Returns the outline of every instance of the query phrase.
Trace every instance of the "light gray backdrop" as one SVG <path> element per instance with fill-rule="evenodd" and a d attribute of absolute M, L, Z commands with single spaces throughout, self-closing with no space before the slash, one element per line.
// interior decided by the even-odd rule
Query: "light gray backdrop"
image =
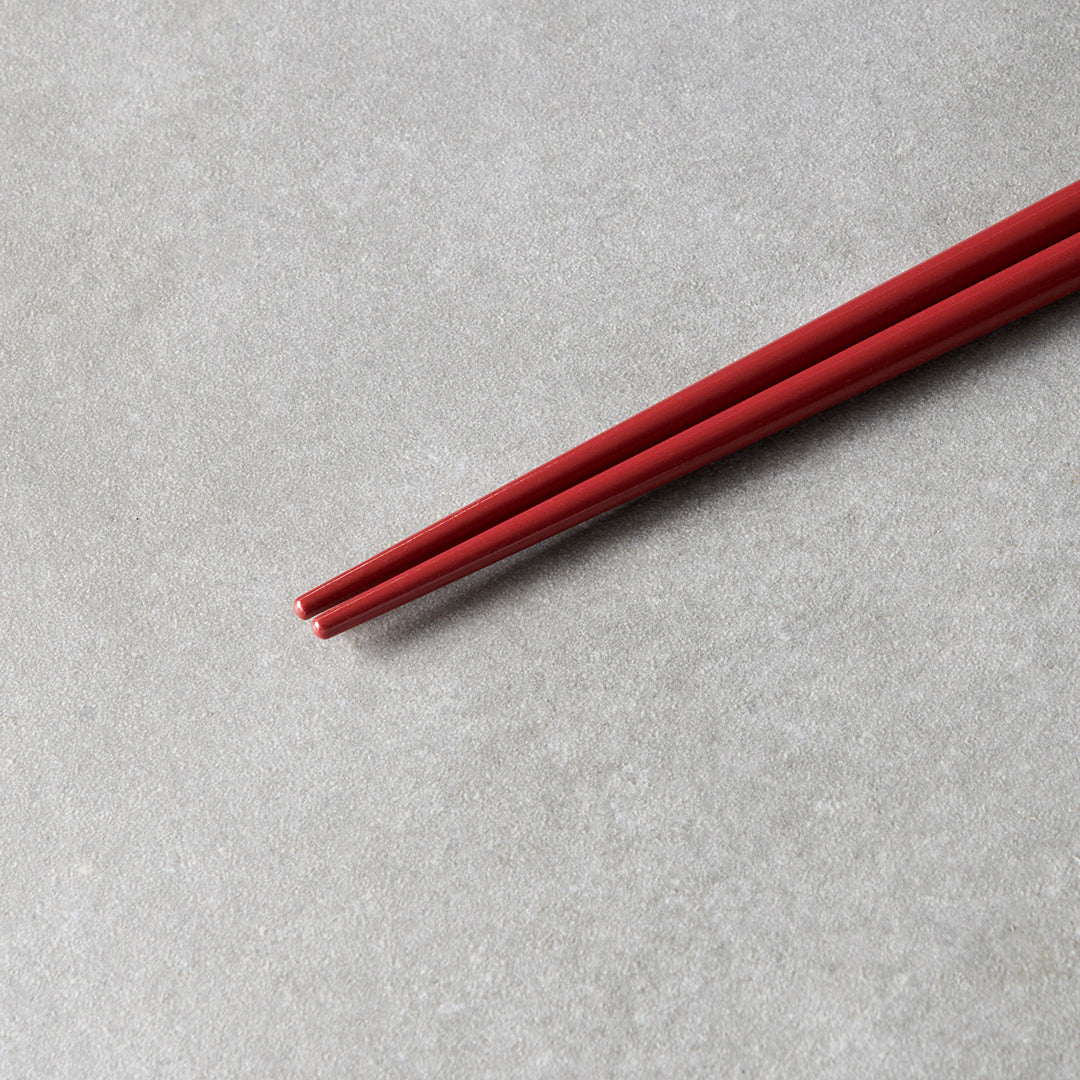
<path fill-rule="evenodd" d="M 0 1075 L 7 1077 L 1075 1077 L 1080 1071 L 1080 298 L 1057 306 L 545 546 L 329 643 L 318 642 L 289 608 L 294 595 L 578 441 L 1079 176 L 1080 10 L 1075 3 L 671 2 L 105 3 L 3 1 L 0 22 L 0 556 Z"/>

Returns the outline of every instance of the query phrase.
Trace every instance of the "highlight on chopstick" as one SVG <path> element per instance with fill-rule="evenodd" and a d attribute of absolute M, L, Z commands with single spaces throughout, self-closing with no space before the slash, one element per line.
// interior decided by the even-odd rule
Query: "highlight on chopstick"
<path fill-rule="evenodd" d="M 302 618 L 319 615 L 312 628 L 319 637 L 330 637 L 505 557 L 841 401 L 1080 288 L 1080 185 L 1079 181 L 953 247 L 556 458 L 296 599 L 295 609 Z"/>

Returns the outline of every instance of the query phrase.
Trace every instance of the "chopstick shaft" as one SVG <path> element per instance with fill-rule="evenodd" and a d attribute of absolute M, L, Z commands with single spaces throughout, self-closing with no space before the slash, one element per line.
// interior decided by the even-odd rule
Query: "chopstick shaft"
<path fill-rule="evenodd" d="M 608 510 L 971 341 L 1080 288 L 1080 232 L 924 310 L 550 498 L 454 546 L 320 615 L 313 623 L 313 631 L 322 638 L 331 637 Z"/>
<path fill-rule="evenodd" d="M 362 592 L 540 502 L 842 350 L 1060 240 L 1080 229 L 1080 180 L 1035 203 L 618 424 L 300 596 L 294 605 L 299 617 L 308 618 Z"/>

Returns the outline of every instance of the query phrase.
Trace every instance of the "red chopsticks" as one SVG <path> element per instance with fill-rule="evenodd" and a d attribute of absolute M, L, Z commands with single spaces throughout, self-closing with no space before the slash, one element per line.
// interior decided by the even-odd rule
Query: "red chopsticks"
<path fill-rule="evenodd" d="M 1080 181 L 989 228 L 579 446 L 300 597 L 294 605 L 302 618 L 323 612 L 312 625 L 319 637 L 330 637 L 611 508 L 905 371 L 1080 288 L 1080 189 Z"/>

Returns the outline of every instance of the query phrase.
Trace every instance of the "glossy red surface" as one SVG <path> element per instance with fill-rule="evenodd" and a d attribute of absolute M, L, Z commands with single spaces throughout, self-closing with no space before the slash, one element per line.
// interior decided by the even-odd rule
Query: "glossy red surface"
<path fill-rule="evenodd" d="M 1080 288 L 1080 237 L 1077 233 L 780 381 L 577 483 L 481 531 L 320 614 L 312 624 L 319 637 L 331 637 L 634 498 L 975 339 Z"/>
<path fill-rule="evenodd" d="M 1080 180 L 1039 201 L 635 415 L 300 596 L 293 605 L 300 618 L 309 618 L 560 492 L 782 380 L 1057 241 L 1080 229 Z"/>

